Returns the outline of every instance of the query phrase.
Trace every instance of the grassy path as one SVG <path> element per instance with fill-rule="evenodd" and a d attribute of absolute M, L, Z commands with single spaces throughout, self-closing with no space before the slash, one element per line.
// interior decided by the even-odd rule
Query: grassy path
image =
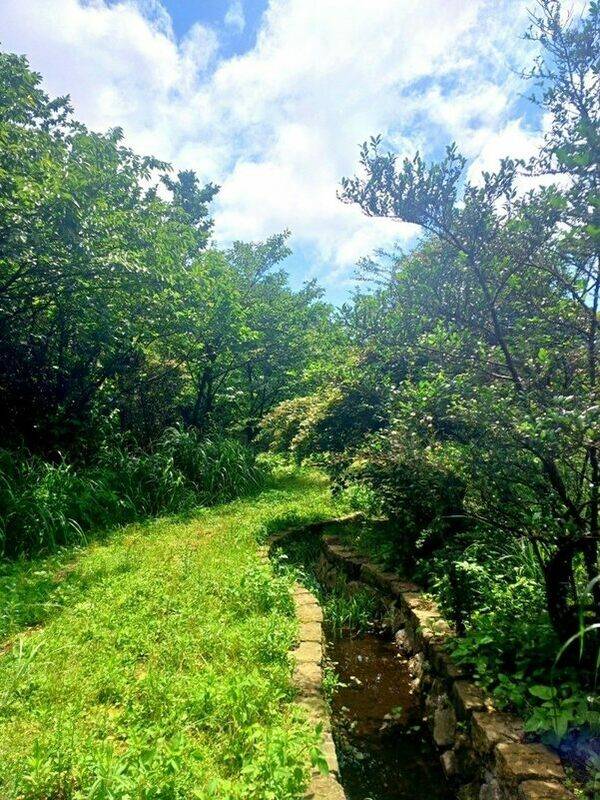
<path fill-rule="evenodd" d="M 0 793 L 2 800 L 82 798 L 218 798 L 222 800 L 285 800 L 301 796 L 316 737 L 292 702 L 288 656 L 296 631 L 287 584 L 257 558 L 257 539 L 294 521 L 330 515 L 334 511 L 326 485 L 314 474 L 287 479 L 257 496 L 201 512 L 186 520 L 164 519 L 123 529 L 104 542 L 35 562 L 5 567 L 0 576 Z"/>

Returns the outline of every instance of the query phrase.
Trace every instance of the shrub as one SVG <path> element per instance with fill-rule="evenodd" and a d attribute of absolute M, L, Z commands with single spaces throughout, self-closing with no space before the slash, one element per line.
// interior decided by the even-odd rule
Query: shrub
<path fill-rule="evenodd" d="M 78 468 L 64 461 L 50 463 L 29 454 L 0 451 L 0 554 L 7 557 L 53 550 L 58 547 L 84 542 L 88 532 L 163 513 L 179 513 L 198 505 L 208 505 L 228 500 L 259 487 L 263 479 L 263 472 L 255 463 L 251 451 L 239 442 L 223 439 L 201 440 L 196 432 L 175 428 L 166 431 L 153 452 L 130 450 L 120 444 L 105 447 L 95 464 Z"/>

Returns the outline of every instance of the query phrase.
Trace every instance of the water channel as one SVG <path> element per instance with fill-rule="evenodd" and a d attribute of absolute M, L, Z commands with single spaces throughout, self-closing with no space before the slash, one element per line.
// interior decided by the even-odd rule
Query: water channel
<path fill-rule="evenodd" d="M 419 699 L 412 691 L 407 662 L 399 654 L 396 646 L 382 635 L 372 633 L 354 637 L 331 638 L 326 652 L 342 684 L 335 692 L 332 703 L 332 721 L 340 765 L 341 779 L 348 800 L 449 800 L 453 797 L 443 774 L 438 755 L 423 721 Z"/>

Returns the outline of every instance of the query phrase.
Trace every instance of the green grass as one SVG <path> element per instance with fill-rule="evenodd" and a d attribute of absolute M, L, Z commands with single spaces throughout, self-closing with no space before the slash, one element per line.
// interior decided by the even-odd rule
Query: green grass
<path fill-rule="evenodd" d="M 312 759 L 317 756 L 317 736 L 293 702 L 288 653 L 296 633 L 286 576 L 277 576 L 257 557 L 257 539 L 294 519 L 309 520 L 335 513 L 326 484 L 317 474 L 305 474 L 290 478 L 254 497 L 203 511 L 186 520 L 166 519 L 126 527 L 104 542 L 30 562 L 7 564 L 0 576 L 1 631 L 0 656 L 0 796 L 5 800 L 21 798 L 199 798 L 281 800 L 301 797 Z"/>
<path fill-rule="evenodd" d="M 63 459 L 56 463 L 26 453 L 0 449 L 0 557 L 12 558 L 53 552 L 59 547 L 85 544 L 101 530 L 165 514 L 181 513 L 195 507 L 215 505 L 255 491 L 264 485 L 266 474 L 256 463 L 251 449 L 238 442 L 224 438 L 204 439 L 191 429 L 171 428 L 166 430 L 150 452 L 124 447 L 120 441 L 106 444 L 88 466 L 77 466 Z"/>

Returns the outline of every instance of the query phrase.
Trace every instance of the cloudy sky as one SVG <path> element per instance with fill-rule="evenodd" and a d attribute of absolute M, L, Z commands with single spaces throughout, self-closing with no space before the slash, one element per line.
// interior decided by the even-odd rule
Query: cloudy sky
<path fill-rule="evenodd" d="M 178 168 L 194 168 L 202 179 L 218 182 L 222 187 L 214 208 L 216 241 L 226 243 L 234 239 L 260 239 L 290 227 L 294 254 L 286 265 L 295 283 L 316 276 L 334 301 L 341 298 L 351 285 L 355 260 L 395 241 L 409 245 L 415 230 L 389 220 L 372 220 L 335 199 L 340 178 L 354 172 L 360 141 L 381 132 L 395 149 L 408 155 L 416 148 L 433 158 L 453 139 L 471 160 L 471 174 L 493 166 L 502 155 L 527 155 L 538 137 L 539 117 L 520 95 L 525 89 L 516 72 L 531 59 L 531 47 L 521 40 L 532 0 L 0 0 L 0 40 L 4 49 L 26 54 L 52 94 L 70 94 L 78 117 L 98 131 L 120 124 L 134 149 L 171 161 Z"/>

